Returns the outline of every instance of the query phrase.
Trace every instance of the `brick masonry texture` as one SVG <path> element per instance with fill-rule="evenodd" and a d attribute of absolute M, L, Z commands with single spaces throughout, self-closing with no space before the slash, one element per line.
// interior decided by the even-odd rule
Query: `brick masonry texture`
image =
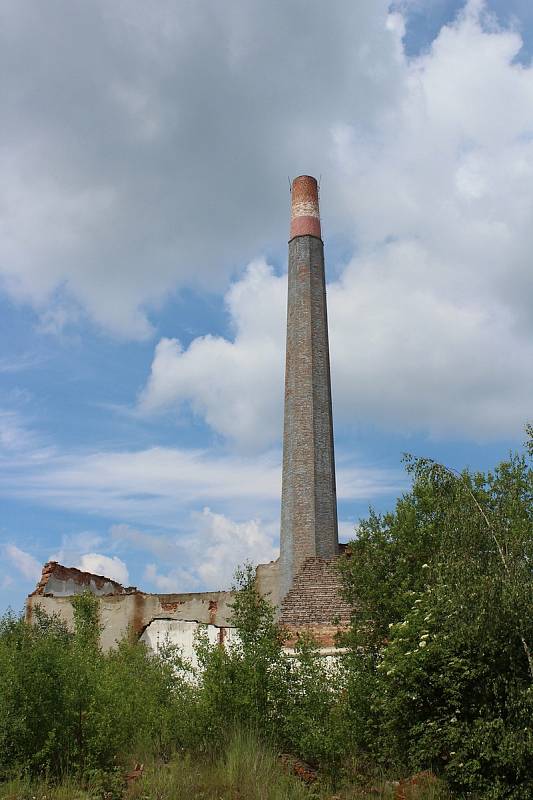
<path fill-rule="evenodd" d="M 282 492 L 281 515 L 280 596 L 284 597 L 291 587 L 305 560 L 310 557 L 330 559 L 338 554 L 338 536 L 330 376 L 323 243 L 319 238 L 308 235 L 294 237 L 289 243 L 288 297 Z"/>
<path fill-rule="evenodd" d="M 306 559 L 294 580 L 293 585 L 282 602 L 280 620 L 288 626 L 346 625 L 350 620 L 350 608 L 342 598 L 341 587 L 341 580 L 335 563 L 336 559 L 327 560 L 319 557 L 311 557 Z"/>
<path fill-rule="evenodd" d="M 293 181 L 291 191 L 291 218 L 290 239 L 296 236 L 311 235 L 321 239 L 321 231 L 317 180 L 310 176 L 300 176 Z"/>

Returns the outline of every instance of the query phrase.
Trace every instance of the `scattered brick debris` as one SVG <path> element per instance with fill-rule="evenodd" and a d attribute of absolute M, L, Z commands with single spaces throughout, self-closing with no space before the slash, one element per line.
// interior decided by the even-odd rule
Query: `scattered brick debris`
<path fill-rule="evenodd" d="M 317 780 L 318 774 L 317 770 L 305 762 L 289 754 L 280 754 L 279 760 L 283 768 L 288 772 L 295 775 L 307 784 L 313 783 Z"/>
<path fill-rule="evenodd" d="M 133 770 L 126 775 L 126 780 L 128 785 L 134 781 L 142 777 L 144 770 L 144 764 L 136 762 Z"/>
<path fill-rule="evenodd" d="M 436 783 L 437 779 L 435 775 L 430 770 L 426 770 L 415 774 L 405 779 L 399 780 L 394 796 L 396 800 L 418 800 L 426 795 L 427 790 L 431 785 Z"/>

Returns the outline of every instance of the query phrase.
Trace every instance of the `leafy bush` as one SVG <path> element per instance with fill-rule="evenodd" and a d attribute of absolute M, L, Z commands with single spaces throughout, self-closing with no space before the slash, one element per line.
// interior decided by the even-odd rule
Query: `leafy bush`
<path fill-rule="evenodd" d="M 278 736 L 289 751 L 297 754 L 305 760 L 318 767 L 332 778 L 337 775 L 350 750 L 351 740 L 346 702 L 346 671 L 342 662 L 319 657 L 316 645 L 311 637 L 303 635 L 296 644 L 294 656 L 286 660 L 285 689 L 280 698 L 282 702 L 278 710 Z"/>
<path fill-rule="evenodd" d="M 9 615 L 0 623 L 0 776 L 5 777 L 22 773 L 58 775 L 68 772 L 89 776 L 100 770 L 112 770 L 118 758 L 136 751 L 167 753 L 179 742 L 184 707 L 191 690 L 178 673 L 179 659 L 172 651 L 159 658 L 153 658 L 142 645 L 122 641 L 116 650 L 104 655 L 98 645 L 97 600 L 89 594 L 74 598 L 75 632 L 70 634 L 58 618 L 46 616 L 36 609 L 33 625 Z"/>
<path fill-rule="evenodd" d="M 206 750 L 215 741 L 235 735 L 235 731 L 248 730 L 253 737 L 259 735 L 281 749 L 293 753 L 332 775 L 345 757 L 350 739 L 345 711 L 345 672 L 342 663 L 330 664 L 320 656 L 311 637 L 302 636 L 297 643 L 294 654 L 290 655 L 283 650 L 285 631 L 275 620 L 275 608 L 257 592 L 252 567 L 237 572 L 236 594 L 232 611 L 232 624 L 236 627 L 237 637 L 225 650 L 209 643 L 206 636 L 199 635 L 197 650 L 201 666 L 196 698 L 197 730 L 201 731 L 200 740 Z"/>
<path fill-rule="evenodd" d="M 400 500 L 396 514 L 371 518 L 345 566 L 345 579 L 352 597 L 357 591 L 360 601 L 350 636 L 355 683 L 364 679 L 368 697 L 353 707 L 367 717 L 358 740 L 382 762 L 413 770 L 429 766 L 444 774 L 452 787 L 488 798 L 529 798 L 533 792 L 531 765 L 533 738 L 530 723 L 533 707 L 533 666 L 530 653 L 533 631 L 530 611 L 533 604 L 533 473 L 523 457 L 513 456 L 490 474 L 453 473 L 425 459 L 407 462 L 414 479 L 413 491 Z"/>
<path fill-rule="evenodd" d="M 193 722 L 198 746 L 208 749 L 213 742 L 243 726 L 253 730 L 261 730 L 265 736 L 271 735 L 275 727 L 273 715 L 273 699 L 279 691 L 279 679 L 284 658 L 282 648 L 282 630 L 274 621 L 274 608 L 255 590 L 253 570 L 249 566 L 236 573 L 236 594 L 232 611 L 232 622 L 237 632 L 237 637 L 223 649 L 217 644 L 210 644 L 205 633 L 199 632 L 196 641 L 196 653 L 200 665 L 196 690 Z"/>

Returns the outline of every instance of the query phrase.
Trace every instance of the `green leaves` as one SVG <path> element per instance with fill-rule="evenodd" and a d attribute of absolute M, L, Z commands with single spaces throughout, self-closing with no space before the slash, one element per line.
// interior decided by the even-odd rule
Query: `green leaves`
<path fill-rule="evenodd" d="M 180 725 L 188 689 L 172 661 L 152 657 L 143 646 L 122 642 L 115 651 L 103 655 L 98 646 L 97 602 L 90 594 L 75 598 L 75 632 L 69 633 L 58 618 L 46 616 L 37 607 L 33 625 L 12 617 L 5 617 L 0 624 L 0 778 L 23 773 L 54 777 L 67 773 L 88 777 L 96 770 L 114 770 L 117 757 L 136 750 L 161 753 L 169 752 L 179 743 Z"/>
<path fill-rule="evenodd" d="M 371 699 L 370 709 L 361 702 L 360 711 L 371 715 L 359 745 L 368 747 L 383 764 L 401 763 L 408 770 L 430 767 L 445 774 L 451 785 L 461 791 L 473 791 L 486 798 L 527 798 L 533 791 L 531 768 L 533 741 L 530 728 L 533 667 L 531 660 L 533 589 L 533 471 L 524 456 L 511 455 L 491 473 L 454 472 L 430 460 L 406 457 L 407 470 L 413 477 L 413 489 L 398 501 L 395 513 L 379 517 L 373 514 L 360 527 L 361 534 L 350 546 L 352 556 L 343 569 L 347 593 L 356 606 L 349 641 L 353 649 L 352 663 L 375 666 L 365 676 Z M 362 653 L 374 653 L 371 662 Z"/>

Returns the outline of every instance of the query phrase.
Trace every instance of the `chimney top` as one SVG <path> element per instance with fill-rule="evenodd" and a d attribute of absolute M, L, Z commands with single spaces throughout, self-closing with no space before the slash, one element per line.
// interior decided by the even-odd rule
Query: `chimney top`
<path fill-rule="evenodd" d="M 318 195 L 318 185 L 315 177 L 305 175 L 294 178 L 291 187 L 291 218 L 290 239 L 299 236 L 311 235 L 321 239 L 321 232 Z"/>

